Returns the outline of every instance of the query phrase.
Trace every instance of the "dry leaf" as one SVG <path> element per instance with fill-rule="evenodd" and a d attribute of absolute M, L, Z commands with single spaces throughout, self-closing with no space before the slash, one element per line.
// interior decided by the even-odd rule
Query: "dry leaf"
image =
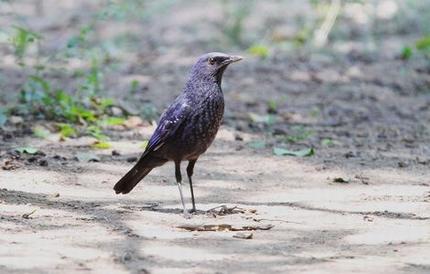
<path fill-rule="evenodd" d="M 268 230 L 274 227 L 273 225 L 255 225 L 236 227 L 233 226 L 228 224 L 214 224 L 212 225 L 186 225 L 178 226 L 178 228 L 184 229 L 190 231 L 247 231 L 264 230 Z"/>
<path fill-rule="evenodd" d="M 253 237 L 253 233 L 245 232 L 240 232 L 236 233 L 234 236 L 233 234 L 233 238 L 246 239 L 252 239 Z"/>

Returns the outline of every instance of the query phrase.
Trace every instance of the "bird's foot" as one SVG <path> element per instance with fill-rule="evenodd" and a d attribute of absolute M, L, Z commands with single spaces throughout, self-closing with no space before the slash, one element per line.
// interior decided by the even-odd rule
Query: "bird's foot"
<path fill-rule="evenodd" d="M 196 208 L 193 208 L 188 211 L 188 212 L 192 214 L 195 214 L 196 212 Z"/>
<path fill-rule="evenodd" d="M 191 219 L 192 217 L 192 213 L 191 215 L 188 211 L 184 211 L 183 214 L 184 218 L 187 219 Z"/>

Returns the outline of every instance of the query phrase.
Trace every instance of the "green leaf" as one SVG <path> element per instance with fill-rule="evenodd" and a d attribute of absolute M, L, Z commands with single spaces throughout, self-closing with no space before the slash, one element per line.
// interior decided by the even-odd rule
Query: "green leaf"
<path fill-rule="evenodd" d="M 277 111 L 278 105 L 278 101 L 271 99 L 273 100 L 269 100 L 267 103 L 268 110 L 272 113 L 276 113 Z"/>
<path fill-rule="evenodd" d="M 38 149 L 31 147 L 19 147 L 15 149 L 17 151 L 21 153 L 32 154 L 34 154 L 38 152 Z"/>
<path fill-rule="evenodd" d="M 308 148 L 296 151 L 289 150 L 284 148 L 274 147 L 273 149 L 273 153 L 278 156 L 283 156 L 287 155 L 290 156 L 305 157 L 314 155 L 314 153 L 315 153 L 313 148 Z"/>
<path fill-rule="evenodd" d="M 404 47 L 402 50 L 401 54 L 401 58 L 405 60 L 407 60 L 411 58 L 413 54 L 413 52 L 412 48 L 408 47 Z"/>
<path fill-rule="evenodd" d="M 35 126 L 34 128 L 33 126 L 32 132 L 33 130 L 33 135 L 36 137 L 44 139 L 45 138 L 50 134 L 50 131 L 45 128 L 41 126 Z"/>
<path fill-rule="evenodd" d="M 33 76 L 35 75 L 31 76 L 30 76 L 29 80 L 33 81 L 35 83 L 39 84 L 41 88 L 42 88 L 44 92 L 50 92 L 51 88 L 49 82 L 48 82 L 44 79 L 38 76 Z"/>
<path fill-rule="evenodd" d="M 59 127 L 59 132 L 61 136 L 67 138 L 65 137 L 70 137 L 78 135 L 76 130 L 72 125 L 64 123 L 60 123 L 56 125 Z"/>
<path fill-rule="evenodd" d="M 430 36 L 426 36 L 424 37 L 423 37 L 417 41 L 416 42 L 416 48 L 419 50 L 423 50 L 430 49 Z"/>
<path fill-rule="evenodd" d="M 113 146 L 109 143 L 104 141 L 96 141 L 95 143 L 91 145 L 92 148 L 101 149 L 108 149 L 112 147 Z"/>
<path fill-rule="evenodd" d="M 96 120 L 96 117 L 93 111 L 90 110 L 85 108 L 82 106 L 73 105 L 70 109 L 69 116 L 69 117 L 71 121 L 75 121 L 78 119 L 76 118 L 81 118 L 87 121 L 89 121 L 91 122 Z"/>
<path fill-rule="evenodd" d="M 27 50 L 29 45 L 37 40 L 41 39 L 40 35 L 27 29 L 18 26 L 14 26 L 15 30 L 15 34 L 11 39 L 12 44 L 15 48 L 15 54 L 21 59 Z"/>
<path fill-rule="evenodd" d="M 262 57 L 260 58 L 265 58 L 269 55 L 269 51 L 268 47 L 267 47 L 263 45 L 257 44 L 252 46 L 248 49 L 248 51 L 249 53 L 255 56 Z"/>
<path fill-rule="evenodd" d="M 139 81 L 135 80 L 134 79 L 131 83 L 129 92 L 134 95 L 135 94 L 137 93 L 139 86 Z"/>
<path fill-rule="evenodd" d="M 108 126 L 122 125 L 125 121 L 125 119 L 121 117 L 107 117 L 109 118 L 103 119 L 100 123 L 101 125 Z"/>
<path fill-rule="evenodd" d="M 61 90 L 57 90 L 54 95 L 57 102 L 61 105 L 65 107 L 72 105 L 72 97 L 65 92 L 66 91 Z"/>
<path fill-rule="evenodd" d="M 255 140 L 257 141 L 253 141 L 249 143 L 248 142 L 248 146 L 254 149 L 262 149 L 266 147 L 266 142 L 262 140 Z"/>
<path fill-rule="evenodd" d="M 114 100 L 110 98 L 104 98 L 100 99 L 100 107 L 103 111 L 107 108 L 114 105 Z"/>
<path fill-rule="evenodd" d="M 104 134 L 103 134 L 102 130 L 99 126 L 93 125 L 92 125 L 87 128 L 87 134 L 89 134 L 98 140 L 107 140 L 108 138 L 109 137 Z"/>
<path fill-rule="evenodd" d="M 324 138 L 321 142 L 322 145 L 326 146 L 330 146 L 334 144 L 333 140 L 328 138 Z"/>
<path fill-rule="evenodd" d="M 305 140 L 310 137 L 313 133 L 311 130 L 309 130 L 302 126 L 294 126 L 291 128 L 293 132 L 286 136 L 286 140 L 291 143 L 294 143 L 299 142 Z"/>

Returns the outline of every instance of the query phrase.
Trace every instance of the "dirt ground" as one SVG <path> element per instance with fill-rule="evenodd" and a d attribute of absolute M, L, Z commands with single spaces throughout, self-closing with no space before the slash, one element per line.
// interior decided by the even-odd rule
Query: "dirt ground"
<path fill-rule="evenodd" d="M 72 138 L 62 141 L 54 134 L 46 139 L 31 137 L 31 126 L 46 125 L 50 122 L 30 119 L 6 125 L 0 133 L 0 273 L 353 273 L 430 273 L 430 69 L 428 59 L 419 57 L 405 62 L 397 57 L 402 44 L 395 41 L 407 39 L 398 34 L 380 43 L 381 53 L 370 53 L 354 47 L 344 54 L 323 52 L 292 55 L 276 52 L 265 60 L 245 54 L 246 59 L 226 70 L 223 82 L 226 104 L 225 121 L 214 143 L 196 164 L 194 186 L 198 211 L 189 220 L 183 217 L 172 163 L 156 169 L 129 195 L 115 196 L 112 186 L 132 165 L 133 158 L 142 152 L 141 142 L 150 136 L 154 127 L 144 122 L 130 129 L 117 127 L 110 130 L 112 148 L 104 150 L 90 149 L 94 139 L 88 137 Z M 218 18 L 216 14 L 194 13 L 176 5 L 174 20 L 165 14 L 141 39 L 142 48 L 123 55 L 118 69 L 106 71 L 106 92 L 137 110 L 144 103 L 151 102 L 159 112 L 180 92 L 188 69 L 198 54 L 210 50 L 202 30 L 196 38 L 188 28 L 191 21 L 206 15 L 211 21 Z M 88 16 L 81 10 L 93 10 L 95 6 L 76 1 L 76 6 L 63 4 L 55 11 L 46 3 L 44 20 L 30 19 L 38 30 L 47 34 L 45 40 L 48 45 L 62 44 L 70 23 L 85 21 Z M 8 91 L 16 89 L 22 76 L 10 61 L 12 54 L 6 51 L 1 67 L 2 79 L 2 102 L 15 95 Z M 276 156 L 271 149 L 281 146 L 294 150 L 313 147 L 316 154 L 309 157 Z M 120 32 L 125 28 L 116 22 L 98 25 L 98 34 L 108 40 L 108 33 Z M 255 120 L 265 119 L 271 101 L 277 101 L 276 110 L 270 110 L 276 119 L 270 124 Z M 41 151 L 33 155 L 17 153 L 15 148 L 30 145 Z M 138 93 L 131 95 L 125 92 L 133 78 L 140 82 Z M 23 4 L 15 8 L 32 17 L 33 9 Z M 140 31 L 143 26 L 129 25 L 129 31 Z M 289 12 L 302 12 L 301 1 L 292 1 L 300 7 Z M 188 183 L 185 192 L 190 207 Z M 173 48 L 177 37 L 184 39 Z"/>
<path fill-rule="evenodd" d="M 53 164 L 46 168 L 25 166 L 14 171 L 2 171 L 0 197 L 2 202 L 0 263 L 2 272 L 15 273 L 93 272 L 98 273 L 277 273 L 281 272 L 332 273 L 334 268 L 337 272 L 376 273 L 427 273 L 430 269 L 428 262 L 430 246 L 430 185 L 428 168 L 413 166 L 402 169 L 371 164 L 358 167 L 338 164 L 327 167 L 322 158 L 310 160 L 293 158 L 275 157 L 266 152 L 257 153 L 249 149 L 236 150 L 241 143 L 235 140 L 231 129 L 223 128 L 214 145 L 202 159 L 196 169 L 195 190 L 197 197 L 198 212 L 189 220 L 183 218 L 176 186 L 173 182 L 172 164 L 155 170 L 131 195 L 117 197 L 111 189 L 114 182 L 130 167 L 120 155 L 118 160 L 108 155 L 101 162 L 91 163 L 52 160 Z M 209 225 L 227 224 L 237 227 L 273 225 L 270 230 L 251 231 L 252 239 L 233 238 L 237 231 L 187 231 L 177 227 L 184 225 Z M 82 144 L 62 144 L 38 143 L 51 159 L 53 154 L 72 159 L 73 152 L 82 150 Z M 129 141 L 114 142 L 114 147 L 124 155 L 135 154 L 136 145 Z M 221 205 L 240 209 L 221 216 L 205 212 Z M 350 183 L 333 183 L 335 177 L 350 178 Z"/>

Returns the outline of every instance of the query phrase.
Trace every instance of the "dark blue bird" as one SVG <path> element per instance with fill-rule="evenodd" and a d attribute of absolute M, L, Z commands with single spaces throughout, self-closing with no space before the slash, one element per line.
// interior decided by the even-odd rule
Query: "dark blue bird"
<path fill-rule="evenodd" d="M 141 157 L 136 164 L 124 177 L 120 179 L 114 187 L 116 193 L 127 194 L 154 168 L 162 165 L 169 161 L 174 161 L 176 181 L 178 185 L 184 212 L 187 213 L 183 196 L 181 183 L 182 179 L 180 167 L 181 161 L 188 161 L 187 172 L 190 185 L 193 212 L 196 210 L 192 182 L 192 178 L 194 166 L 200 155 L 204 153 L 213 141 L 221 123 L 224 111 L 224 100 L 221 85 L 223 73 L 229 64 L 239 61 L 243 57 L 227 55 L 223 53 L 213 52 L 201 56 L 192 68 L 189 78 L 182 92 L 167 109 L 162 115 L 157 127 Z"/>

